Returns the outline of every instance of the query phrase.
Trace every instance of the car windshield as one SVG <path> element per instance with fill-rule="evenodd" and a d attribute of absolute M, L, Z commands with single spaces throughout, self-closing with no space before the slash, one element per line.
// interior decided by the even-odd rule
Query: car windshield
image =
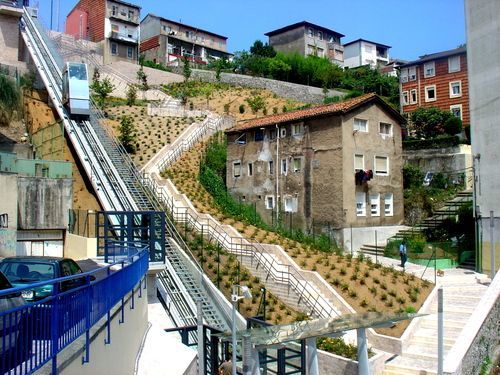
<path fill-rule="evenodd" d="M 4 262 L 0 263 L 0 269 L 11 283 L 31 283 L 55 278 L 55 269 L 53 264 L 43 263 L 35 263 L 29 262 L 15 261 L 13 262 Z"/>

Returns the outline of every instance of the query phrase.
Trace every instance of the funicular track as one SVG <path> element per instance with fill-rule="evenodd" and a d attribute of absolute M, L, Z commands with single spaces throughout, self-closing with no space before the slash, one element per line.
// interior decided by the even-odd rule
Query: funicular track
<path fill-rule="evenodd" d="M 62 120 L 68 137 L 105 211 L 138 211 L 163 210 L 163 206 L 152 191 L 143 182 L 143 177 L 137 170 L 121 145 L 99 123 L 105 116 L 93 106 L 89 121 L 73 121 L 62 104 L 62 69 L 64 62 L 54 44 L 36 17 L 36 13 L 29 8 L 24 8 L 22 37 L 59 116 Z M 181 248 L 189 254 L 189 250 L 178 233 L 172 221 L 167 218 L 166 231 L 166 249 L 165 270 L 159 274 L 157 282 L 160 292 L 169 295 L 170 308 L 174 310 L 170 313 L 176 325 L 196 324 L 196 302 L 201 300 L 204 319 L 208 325 L 221 330 L 228 330 L 228 321 L 208 296 L 197 272 L 193 272 L 193 267 L 200 269 L 191 255 L 191 261 L 187 260 L 180 254 Z"/>

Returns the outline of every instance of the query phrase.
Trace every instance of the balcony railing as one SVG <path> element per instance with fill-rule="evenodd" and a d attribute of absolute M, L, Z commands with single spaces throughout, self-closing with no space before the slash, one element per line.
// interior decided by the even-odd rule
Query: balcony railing
<path fill-rule="evenodd" d="M 145 292 L 145 275 L 148 269 L 148 249 L 143 249 L 132 256 L 114 264 L 88 272 L 76 275 L 0 291 L 0 305 L 4 308 L 0 315 L 0 374 L 30 374 L 52 361 L 52 374 L 57 374 L 57 355 L 75 340 L 85 334 L 85 349 L 83 362 L 90 362 L 90 329 L 106 315 L 106 343 L 110 344 L 110 311 L 121 302 L 121 322 L 124 322 L 125 297 L 130 293 L 131 305 L 133 309 L 136 292 L 140 299 Z M 24 290 L 51 290 L 49 297 L 30 303 L 24 303 L 20 296 Z M 68 285 L 77 286 L 68 290 Z"/>
<path fill-rule="evenodd" d="M 125 42 L 138 44 L 138 38 L 136 37 L 132 37 L 127 34 L 116 32 L 111 32 L 110 37 L 112 39 L 123 41 Z"/>
<path fill-rule="evenodd" d="M 135 14 L 131 16 L 127 13 L 123 14 L 122 12 L 118 11 L 109 10 L 108 12 L 108 16 L 109 18 L 113 18 L 124 21 L 131 22 L 137 24 L 139 24 L 139 16 Z"/>

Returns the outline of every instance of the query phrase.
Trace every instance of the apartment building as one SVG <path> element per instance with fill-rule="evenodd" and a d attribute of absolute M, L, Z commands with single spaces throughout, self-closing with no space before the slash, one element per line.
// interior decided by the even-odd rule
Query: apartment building
<path fill-rule="evenodd" d="M 308 231 L 319 226 L 324 230 L 342 232 L 343 228 L 355 227 L 390 226 L 402 223 L 404 215 L 403 208 L 401 125 L 404 121 L 403 117 L 376 94 L 367 94 L 347 101 L 269 116 L 248 121 L 227 130 L 227 168 L 226 183 L 230 194 L 240 201 L 255 205 L 256 210 L 267 222 L 273 222 L 275 214 L 291 216 L 290 226 Z"/>
<path fill-rule="evenodd" d="M 467 55 L 466 46 L 455 49 L 423 56 L 416 60 L 400 66 L 400 96 L 402 113 L 409 113 L 420 107 L 427 108 L 436 107 L 443 110 L 450 111 L 456 116 L 462 119 L 464 124 L 470 124 L 468 75 L 467 70 Z"/>
<path fill-rule="evenodd" d="M 344 45 L 344 66 L 350 68 L 368 65 L 373 68 L 380 68 L 385 66 L 390 62 L 389 53 L 390 46 L 383 44 L 363 39 L 358 39 L 345 44 Z"/>
<path fill-rule="evenodd" d="M 105 64 L 121 60 L 134 62 L 138 62 L 139 51 L 140 29 L 140 7 L 136 5 L 119 0 L 80 0 L 70 12 L 67 17 L 66 22 L 65 33 L 73 36 L 77 38 L 102 43 L 103 59 Z"/>
<path fill-rule="evenodd" d="M 144 54 L 146 59 L 159 63 L 172 66 L 178 66 L 182 58 L 187 58 L 191 61 L 201 64 L 206 64 L 212 60 L 221 58 L 230 59 L 233 54 L 227 53 L 227 37 L 192 26 L 160 17 L 150 13 L 141 21 L 141 42 L 140 51 Z"/>
<path fill-rule="evenodd" d="M 344 61 L 344 48 L 341 43 L 341 39 L 344 35 L 333 30 L 306 21 L 302 21 L 265 33 L 269 39 L 269 43 L 276 51 L 286 53 L 298 53 L 304 56 L 311 55 L 315 55 L 321 57 L 327 57 L 330 61 L 343 67 Z"/>

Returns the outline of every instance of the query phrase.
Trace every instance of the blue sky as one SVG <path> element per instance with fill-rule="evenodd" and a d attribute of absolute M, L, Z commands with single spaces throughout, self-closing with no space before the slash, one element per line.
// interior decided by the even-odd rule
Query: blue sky
<path fill-rule="evenodd" d="M 229 52 L 248 50 L 255 40 L 268 41 L 263 33 L 300 21 L 308 21 L 329 28 L 346 35 L 342 40 L 343 43 L 360 38 L 366 39 L 392 46 L 390 53 L 391 57 L 409 60 L 417 59 L 420 55 L 452 49 L 465 42 L 464 0 L 308 0 L 245 0 L 188 0 L 171 2 L 164 0 L 127 0 L 142 6 L 141 18 L 150 12 L 164 17 L 227 36 Z M 63 29 L 65 17 L 77 2 L 77 0 L 31 0 L 32 5 L 40 4 L 41 16 L 46 24 L 50 23 L 50 5 L 52 1 L 54 9 L 53 27 Z M 55 14 L 59 4 L 59 23 Z"/>

